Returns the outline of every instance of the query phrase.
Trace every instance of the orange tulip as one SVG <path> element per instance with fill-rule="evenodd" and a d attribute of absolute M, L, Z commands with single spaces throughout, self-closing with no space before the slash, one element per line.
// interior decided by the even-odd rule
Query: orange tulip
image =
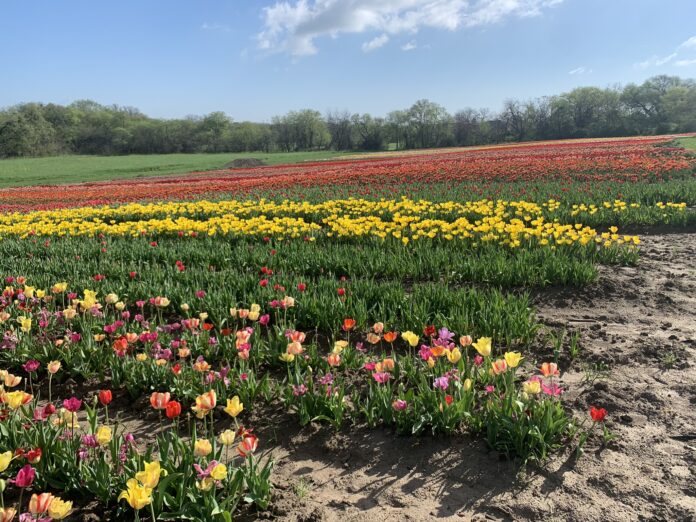
<path fill-rule="evenodd" d="M 343 322 L 343 327 L 344 331 L 349 331 L 354 328 L 356 324 L 355 320 L 350 318 L 346 318 Z"/>
<path fill-rule="evenodd" d="M 396 332 L 390 331 L 391 332 L 386 332 L 383 337 L 386 342 L 391 343 L 395 341 L 398 335 Z"/>
<path fill-rule="evenodd" d="M 556 363 L 543 363 L 540 369 L 541 373 L 546 377 L 557 376 L 561 374 L 558 369 Z"/>

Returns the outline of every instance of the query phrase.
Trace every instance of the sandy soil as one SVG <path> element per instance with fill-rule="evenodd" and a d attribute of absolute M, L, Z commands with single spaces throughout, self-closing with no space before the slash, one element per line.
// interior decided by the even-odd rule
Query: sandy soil
<path fill-rule="evenodd" d="M 555 521 L 696 520 L 696 297 L 696 233 L 643 236 L 642 260 L 639 267 L 602 269 L 598 283 L 585 289 L 545 290 L 534 297 L 539 315 L 545 325 L 581 332 L 581 355 L 573 361 L 565 356 L 563 383 L 569 390 L 564 400 L 579 419 L 585 418 L 590 404 L 605 406 L 609 411 L 609 427 L 619 438 L 602 448 L 598 437 L 588 442 L 585 454 L 577 461 L 573 449 L 555 455 L 541 468 L 528 466 L 526 470 L 488 450 L 483 442 L 463 438 L 399 437 L 388 431 L 354 429 L 338 435 L 329 428 L 310 427 L 300 430 L 291 418 L 270 415 L 260 427 L 265 444 L 274 446 L 276 496 L 273 511 L 259 516 L 288 522 L 313 521 L 536 520 Z M 550 356 L 550 346 L 528 357 L 539 361 Z"/>

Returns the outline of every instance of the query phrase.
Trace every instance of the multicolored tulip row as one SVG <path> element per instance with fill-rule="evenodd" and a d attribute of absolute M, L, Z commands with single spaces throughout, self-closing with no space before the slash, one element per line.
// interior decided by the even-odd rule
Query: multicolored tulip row
<path fill-rule="evenodd" d="M 466 187 L 461 193 L 462 197 L 471 198 L 471 191 L 484 197 L 495 198 L 496 194 L 480 192 L 481 187 L 491 183 L 520 184 L 521 194 L 536 182 L 559 185 L 557 196 L 545 195 L 558 198 L 565 192 L 610 184 L 615 185 L 620 191 L 629 183 L 659 183 L 673 179 L 693 178 L 696 159 L 683 149 L 664 146 L 673 136 L 660 136 L 649 139 L 639 138 L 530 143 L 482 148 L 443 150 L 432 153 L 423 152 L 378 158 L 358 159 L 220 171 L 155 178 L 50 187 L 25 187 L 0 190 L 0 209 L 20 211 L 120 203 L 144 200 L 189 199 L 221 194 L 239 196 L 257 195 L 269 192 L 293 194 L 296 198 L 314 187 L 348 187 L 353 195 L 386 189 L 382 195 L 389 197 L 396 189 L 409 195 L 419 186 L 445 185 L 451 197 L 452 191 L 459 192 L 458 187 Z"/>

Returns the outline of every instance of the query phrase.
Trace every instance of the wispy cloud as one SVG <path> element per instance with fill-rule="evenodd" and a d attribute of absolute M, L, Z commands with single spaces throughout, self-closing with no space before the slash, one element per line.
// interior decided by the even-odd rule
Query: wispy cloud
<path fill-rule="evenodd" d="M 696 48 L 696 36 L 692 36 L 692 37 L 683 42 L 680 46 L 680 48 Z"/>
<path fill-rule="evenodd" d="M 409 51 L 413 50 L 417 48 L 417 44 L 415 40 L 413 40 L 401 46 L 401 50 L 405 51 Z"/>
<path fill-rule="evenodd" d="M 376 37 L 369 41 L 362 44 L 362 51 L 367 53 L 375 50 L 385 45 L 389 41 L 389 37 L 385 34 L 383 34 Z"/>
<path fill-rule="evenodd" d="M 323 37 L 337 37 L 343 34 L 378 33 L 379 35 L 363 45 L 363 49 L 372 42 L 399 34 L 414 34 L 423 28 L 433 28 L 453 31 L 462 28 L 494 24 L 512 17 L 529 17 L 541 15 L 544 9 L 560 4 L 562 0 L 338 0 L 278 0 L 262 10 L 263 28 L 256 36 L 259 48 L 272 52 L 285 52 L 295 56 L 311 55 L 318 53 L 317 40 Z"/>
<path fill-rule="evenodd" d="M 589 74 L 593 72 L 592 69 L 590 69 L 584 66 L 580 66 L 568 72 L 569 75 L 578 75 Z"/>
<path fill-rule="evenodd" d="M 201 26 L 202 31 L 203 30 L 210 31 L 214 31 L 231 32 L 231 28 L 228 26 L 217 23 L 212 23 L 204 22 Z"/>
<path fill-rule="evenodd" d="M 674 63 L 675 66 L 680 67 L 685 67 L 689 66 L 696 65 L 696 59 L 689 59 L 687 60 L 679 60 Z"/>
<path fill-rule="evenodd" d="M 635 63 L 634 66 L 639 69 L 644 69 L 663 66 L 668 64 L 672 64 L 678 66 L 690 65 L 693 60 L 684 59 L 675 61 L 679 54 L 685 50 L 692 49 L 696 49 L 696 36 L 693 36 L 683 42 L 671 53 L 660 58 L 657 54 L 643 61 Z"/>

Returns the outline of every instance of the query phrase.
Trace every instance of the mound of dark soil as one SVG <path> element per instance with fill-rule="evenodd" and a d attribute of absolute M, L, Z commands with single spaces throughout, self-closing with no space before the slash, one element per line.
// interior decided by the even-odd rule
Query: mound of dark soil
<path fill-rule="evenodd" d="M 229 169 L 234 168 L 248 168 L 255 167 L 264 166 L 267 164 L 261 160 L 257 158 L 238 158 L 224 165 L 224 167 Z"/>

